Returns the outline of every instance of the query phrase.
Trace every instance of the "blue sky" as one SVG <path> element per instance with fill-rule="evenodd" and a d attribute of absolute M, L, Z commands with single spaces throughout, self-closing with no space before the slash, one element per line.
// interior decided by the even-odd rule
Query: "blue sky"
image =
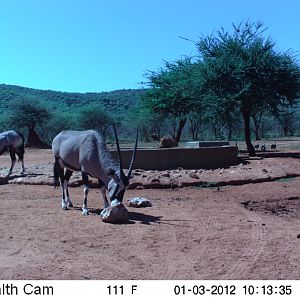
<path fill-rule="evenodd" d="M 300 40 L 299 36 L 300 26 L 300 0 L 294 0 L 187 0 L 0 0 L 0 83 L 19 85 L 34 88 L 73 92 L 97 92 L 128 88 L 141 88 L 140 82 L 147 80 L 144 75 L 147 70 L 157 70 L 165 60 L 172 61 L 184 56 L 197 54 L 194 44 L 178 38 L 182 36 L 197 41 L 199 36 L 208 34 L 222 26 L 230 31 L 233 24 L 244 20 L 261 21 L 269 28 L 267 32 L 277 44 L 277 48 L 284 51 L 290 48 L 300 52 Z"/>

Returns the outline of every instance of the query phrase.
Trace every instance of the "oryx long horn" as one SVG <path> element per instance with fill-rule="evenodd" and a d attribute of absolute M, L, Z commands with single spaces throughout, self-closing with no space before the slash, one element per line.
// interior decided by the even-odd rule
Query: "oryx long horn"
<path fill-rule="evenodd" d="M 118 157 L 120 169 L 120 174 L 121 174 L 125 173 L 123 171 L 123 167 L 121 153 L 119 143 L 118 137 L 115 126 L 115 124 L 113 121 L 113 127 L 115 135 L 116 145 L 117 145 Z"/>
<path fill-rule="evenodd" d="M 131 174 L 133 167 L 136 156 L 137 146 L 138 140 L 139 126 L 137 129 L 135 144 L 131 160 L 127 176 L 128 179 L 130 179 Z"/>

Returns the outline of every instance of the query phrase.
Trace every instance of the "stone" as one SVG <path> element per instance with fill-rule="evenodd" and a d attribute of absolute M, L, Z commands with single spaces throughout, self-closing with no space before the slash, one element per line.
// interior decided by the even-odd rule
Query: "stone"
<path fill-rule="evenodd" d="M 170 177 L 170 174 L 168 173 L 163 173 L 159 176 L 164 177 Z"/>
<path fill-rule="evenodd" d="M 133 207 L 151 207 L 152 205 L 150 201 L 148 199 L 140 197 L 133 197 L 135 198 L 131 198 L 127 200 L 127 205 Z"/>
<path fill-rule="evenodd" d="M 152 180 L 151 178 L 151 183 L 160 183 L 160 180 L 157 178 L 153 178 Z"/>
<path fill-rule="evenodd" d="M 142 185 L 137 185 L 135 189 L 140 190 L 142 190 L 146 188 Z"/>
<path fill-rule="evenodd" d="M 101 218 L 103 222 L 111 223 L 126 222 L 129 220 L 128 212 L 124 205 L 120 202 L 116 200 L 114 200 L 108 208 L 103 209 L 100 215 Z"/>
<path fill-rule="evenodd" d="M 199 176 L 194 172 L 193 172 L 189 173 L 189 175 L 190 177 L 195 179 L 199 179 Z"/>

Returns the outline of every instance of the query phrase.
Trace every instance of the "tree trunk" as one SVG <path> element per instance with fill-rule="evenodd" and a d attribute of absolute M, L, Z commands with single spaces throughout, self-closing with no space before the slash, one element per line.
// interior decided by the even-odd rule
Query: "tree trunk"
<path fill-rule="evenodd" d="M 259 129 L 259 125 L 255 117 L 253 117 L 253 119 L 255 134 L 256 140 L 260 140 Z"/>
<path fill-rule="evenodd" d="M 217 131 L 217 127 L 213 124 L 212 125 L 214 137 L 214 140 L 216 140 L 218 135 Z"/>
<path fill-rule="evenodd" d="M 260 140 L 261 138 L 259 132 L 261 119 L 262 119 L 263 112 L 259 112 L 261 113 L 258 113 L 258 116 L 254 114 L 252 116 L 253 121 L 254 125 L 256 140 Z"/>
<path fill-rule="evenodd" d="M 175 140 L 178 142 L 180 141 L 181 134 L 186 122 L 186 118 L 182 119 L 179 121 L 179 126 L 177 131 Z"/>
<path fill-rule="evenodd" d="M 250 123 L 250 113 L 247 111 L 243 111 L 242 114 L 243 114 L 244 122 L 244 129 L 245 139 L 249 156 L 254 156 L 256 155 L 254 146 L 252 145 L 251 140 Z"/>
<path fill-rule="evenodd" d="M 228 141 L 231 141 L 232 137 L 232 128 L 229 124 L 228 126 Z"/>
<path fill-rule="evenodd" d="M 45 145 L 37 134 L 34 128 L 35 127 L 31 127 L 29 128 L 28 129 L 28 137 L 26 146 L 29 147 L 44 147 L 47 145 Z"/>

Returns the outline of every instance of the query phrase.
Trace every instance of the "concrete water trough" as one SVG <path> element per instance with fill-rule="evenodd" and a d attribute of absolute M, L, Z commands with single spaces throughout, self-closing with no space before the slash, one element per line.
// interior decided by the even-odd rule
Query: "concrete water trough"
<path fill-rule="evenodd" d="M 215 168 L 231 165 L 237 163 L 238 159 L 238 147 L 227 145 L 229 146 L 212 147 L 190 148 L 145 149 L 137 149 L 136 158 L 134 169 L 153 170 L 160 170 L 175 169 L 179 167 L 186 169 Z M 124 168 L 128 167 L 132 154 L 132 149 L 121 150 L 121 152 Z M 115 150 L 110 151 L 114 157 L 117 158 L 117 151 Z"/>

